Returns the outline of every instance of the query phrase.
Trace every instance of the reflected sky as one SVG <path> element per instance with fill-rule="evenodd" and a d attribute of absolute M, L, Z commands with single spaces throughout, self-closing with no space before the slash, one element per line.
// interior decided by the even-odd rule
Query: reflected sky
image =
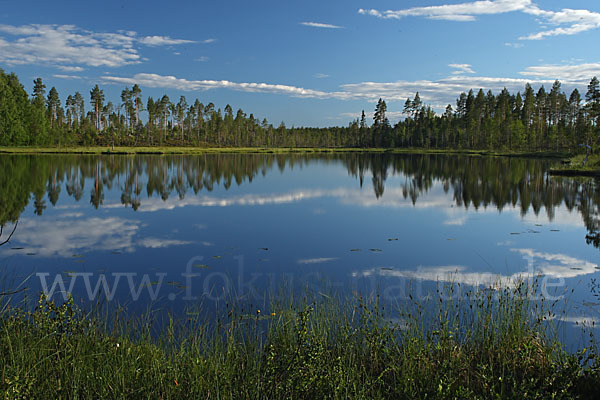
<path fill-rule="evenodd" d="M 598 270 L 600 255 L 597 247 L 599 188 L 595 181 L 548 177 L 549 161 L 529 159 L 428 155 L 348 154 L 312 156 L 302 155 L 232 155 L 196 156 L 0 156 L 0 168 L 14 172 L 0 176 L 0 224 L 9 232 L 16 221 L 20 222 L 11 242 L 0 248 L 0 263 L 6 268 L 18 267 L 21 273 L 47 273 L 50 280 L 61 274 L 124 274 L 149 275 L 148 282 L 158 281 L 164 273 L 163 297 L 180 306 L 185 295 L 205 296 L 219 290 L 249 297 L 266 293 L 282 282 L 315 282 L 340 292 L 384 290 L 401 282 L 459 282 L 466 285 L 490 285 L 526 278 L 546 277 L 557 293 L 571 290 L 572 315 L 563 317 L 569 323 L 596 318 L 587 306 L 596 300 L 589 287 Z M 117 293 L 127 299 L 127 290 Z"/>

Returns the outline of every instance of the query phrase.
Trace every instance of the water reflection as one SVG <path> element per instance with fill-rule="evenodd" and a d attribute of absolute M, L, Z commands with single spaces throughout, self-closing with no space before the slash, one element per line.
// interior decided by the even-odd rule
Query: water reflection
<path fill-rule="evenodd" d="M 558 207 L 564 205 L 569 212 L 578 211 L 588 231 L 586 238 L 588 244 L 600 247 L 600 219 L 599 215 L 600 191 L 596 181 L 591 179 L 551 178 L 547 175 L 548 161 L 529 159 L 434 155 L 351 154 L 325 155 L 291 155 L 242 154 L 191 156 L 104 156 L 70 155 L 60 156 L 6 155 L 0 156 L 0 170 L 9 172 L 0 174 L 0 226 L 16 222 L 31 201 L 35 215 L 43 215 L 49 204 L 60 209 L 61 198 L 66 196 L 82 205 L 87 200 L 96 209 L 127 206 L 134 210 L 148 212 L 187 206 L 273 205 L 327 197 L 338 198 L 340 202 L 369 207 L 435 207 L 447 204 L 447 195 L 451 195 L 454 209 L 449 211 L 445 225 L 463 225 L 467 217 L 458 210 L 473 208 L 477 210 L 491 208 L 501 211 L 506 207 L 519 209 L 521 216 L 538 215 L 544 210 L 549 220 L 553 222 Z M 217 188 L 227 190 L 236 185 L 252 182 L 256 177 L 305 167 L 312 163 L 341 164 L 358 181 L 357 190 L 346 188 L 294 190 L 286 193 L 224 196 L 210 193 Z M 86 230 L 86 237 L 102 242 L 111 230 L 119 231 L 116 239 L 124 250 L 132 247 L 131 238 L 139 221 L 113 220 L 83 220 L 73 213 L 74 206 L 69 205 L 70 215 L 75 222 L 45 220 L 48 229 L 42 230 L 37 222 L 35 231 L 47 231 L 49 236 L 43 237 L 32 230 L 25 229 L 29 243 L 51 243 L 52 229 L 70 231 L 65 240 L 49 248 L 77 249 L 78 230 Z M 120 204 L 105 201 L 107 191 L 120 191 Z M 437 204 L 435 196 L 426 196 L 439 183 L 444 193 Z M 369 176 L 373 190 L 370 195 L 361 189 Z M 386 182 L 391 176 L 400 177 L 400 182 L 386 188 Z M 146 245 L 155 248 L 158 244 L 147 239 Z M 89 235 L 97 230 L 99 234 Z"/>

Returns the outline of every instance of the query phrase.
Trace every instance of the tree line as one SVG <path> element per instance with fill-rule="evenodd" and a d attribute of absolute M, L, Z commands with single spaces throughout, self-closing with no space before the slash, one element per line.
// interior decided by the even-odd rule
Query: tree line
<path fill-rule="evenodd" d="M 600 83 L 596 77 L 592 78 L 583 97 L 577 88 L 567 95 L 556 80 L 548 93 L 543 85 L 536 92 L 528 83 L 522 92 L 510 93 L 506 88 L 497 94 L 481 89 L 460 94 L 454 106 L 449 104 L 441 115 L 421 100 L 418 92 L 406 100 L 403 111 L 405 117 L 392 126 L 388 120 L 386 102 L 380 98 L 375 108 L 372 123 L 368 120 L 363 109 L 361 116 L 346 126 L 322 128 L 295 127 L 287 128 L 283 122 L 275 127 L 265 119 L 260 120 L 238 108 L 236 113 L 228 103 L 222 111 L 211 102 L 205 105 L 197 99 L 189 103 L 184 95 L 174 102 L 166 94 L 159 98 L 148 97 L 143 101 L 141 88 L 137 84 L 122 90 L 119 103 L 107 100 L 102 89 L 97 84 L 89 91 L 89 97 L 78 92 L 69 95 L 62 101 L 55 87 L 46 92 L 46 86 L 40 77 L 34 80 L 33 91 L 29 97 L 15 73 L 8 74 L 0 69 L 0 145 L 38 146 L 55 145 L 165 145 L 251 147 L 351 147 L 360 148 L 379 147 L 390 148 L 403 147 L 426 148 L 537 150 L 573 150 L 582 145 L 594 145 L 600 125 Z M 92 107 L 86 111 L 86 97 Z"/>

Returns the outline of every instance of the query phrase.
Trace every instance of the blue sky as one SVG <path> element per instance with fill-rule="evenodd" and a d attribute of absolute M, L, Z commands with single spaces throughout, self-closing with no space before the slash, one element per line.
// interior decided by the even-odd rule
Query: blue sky
<path fill-rule="evenodd" d="M 89 100 L 89 90 L 98 83 L 108 99 L 119 104 L 121 89 L 139 83 L 143 97 L 168 95 L 175 102 L 184 94 L 190 104 L 196 97 L 205 104 L 212 101 L 219 109 L 228 104 L 276 125 L 283 121 L 289 126 L 319 126 L 346 125 L 364 110 L 371 113 L 379 96 L 386 100 L 391 122 L 398 121 L 405 99 L 419 91 L 423 101 L 440 111 L 448 103 L 454 103 L 458 94 L 471 88 L 522 90 L 527 81 L 537 88 L 542 84 L 549 88 L 555 79 L 560 79 L 567 94 L 576 86 L 584 93 L 591 76 L 600 75 L 600 56 L 597 51 L 600 37 L 600 2 L 588 0 L 488 0 L 469 2 L 450 0 L 402 0 L 390 1 L 340 0 L 291 2 L 287 1 L 119 1 L 0 1 L 0 68 L 18 74 L 27 91 L 31 92 L 33 78 L 42 77 L 48 87 L 56 86 L 62 99 L 78 90 Z"/>

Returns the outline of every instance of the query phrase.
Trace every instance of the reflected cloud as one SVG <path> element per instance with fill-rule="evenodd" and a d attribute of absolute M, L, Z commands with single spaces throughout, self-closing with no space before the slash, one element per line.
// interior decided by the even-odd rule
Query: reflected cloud
<path fill-rule="evenodd" d="M 573 324 L 590 328 L 600 328 L 599 322 L 597 318 L 586 316 L 563 316 L 558 318 L 561 321 L 571 323 Z"/>
<path fill-rule="evenodd" d="M 445 220 L 444 222 L 443 220 L 443 225 L 449 225 L 462 226 L 466 224 L 468 217 L 467 215 L 462 215 L 464 216 L 461 216 Z"/>
<path fill-rule="evenodd" d="M 415 270 L 397 270 L 390 267 L 378 267 L 352 273 L 354 278 L 376 276 L 407 279 L 410 280 L 420 280 L 453 283 L 459 283 L 472 286 L 483 285 L 487 286 L 500 285 L 512 286 L 516 280 L 523 277 L 523 274 L 516 274 L 509 276 L 503 276 L 499 274 L 488 272 L 468 272 L 467 267 L 458 265 L 450 265 L 448 266 L 426 267 L 419 267 Z"/>
<path fill-rule="evenodd" d="M 349 189 L 321 190 L 299 190 L 288 193 L 278 194 L 250 194 L 224 198 L 213 196 L 204 196 L 192 197 L 181 199 L 172 199 L 170 198 L 165 201 L 157 198 L 152 198 L 142 204 L 137 211 L 142 212 L 152 212 L 164 210 L 170 210 L 190 206 L 213 207 L 246 206 L 257 206 L 268 205 L 287 204 L 309 199 L 328 197 L 343 197 L 348 193 Z M 112 204 L 102 207 L 120 207 L 120 205 Z"/>
<path fill-rule="evenodd" d="M 351 273 L 354 278 L 376 276 L 452 283 L 459 283 L 474 286 L 480 285 L 491 286 L 513 286 L 520 281 L 537 277 L 562 278 L 572 278 L 597 272 L 599 265 L 559 253 L 558 254 L 538 252 L 532 249 L 509 249 L 514 252 L 519 253 L 531 261 L 530 266 L 527 271 L 520 271 L 509 275 L 505 275 L 492 272 L 470 272 L 466 266 L 456 265 L 419 267 L 414 270 L 402 270 L 391 267 L 379 267 L 367 269 Z"/>
<path fill-rule="evenodd" d="M 261 194 L 247 194 L 229 197 L 221 197 L 208 195 L 182 198 L 172 197 L 165 200 L 158 198 L 149 198 L 140 205 L 137 212 L 153 212 L 181 208 L 190 206 L 207 207 L 258 206 L 289 204 L 309 200 L 325 198 L 337 199 L 340 204 L 370 208 L 376 207 L 425 209 L 435 208 L 446 214 L 446 219 L 442 221 L 442 225 L 453 226 L 463 226 L 467 224 L 470 215 L 474 214 L 474 209 L 457 206 L 456 201 L 448 194 L 441 190 L 442 183 L 436 182 L 427 192 L 420 195 L 415 203 L 402 187 L 388 187 L 382 196 L 378 198 L 374 196 L 370 192 L 355 188 L 340 187 L 331 189 L 301 189 L 285 193 Z M 516 218 L 525 223 L 562 225 L 576 227 L 585 226 L 578 211 L 569 212 L 565 207 L 560 206 L 554 207 L 551 220 L 545 211 L 536 215 L 532 211 L 523 216 L 520 208 L 516 206 L 503 209 L 502 213 L 511 214 Z M 498 214 L 498 208 L 483 205 L 475 211 L 478 215 L 487 214 Z M 102 208 L 122 208 L 121 203 L 104 204 Z M 313 211 L 317 214 L 325 213 L 324 209 L 318 208 Z M 204 224 L 196 224 L 197 229 L 206 229 Z"/>
<path fill-rule="evenodd" d="M 324 257 L 322 258 L 302 259 L 297 260 L 298 265 L 299 264 L 315 264 L 324 263 L 332 261 L 339 259 L 338 257 Z"/>
<path fill-rule="evenodd" d="M 88 218 L 70 218 L 62 217 L 49 217 L 41 219 L 23 219 L 20 228 L 19 234 L 15 239 L 25 244 L 27 249 L 45 257 L 54 256 L 69 257 L 78 252 L 85 250 L 118 250 L 128 252 L 134 251 L 134 237 L 139 231 L 142 224 L 138 221 L 115 217 L 101 218 L 96 217 Z"/>
<path fill-rule="evenodd" d="M 136 244 L 142 247 L 149 248 L 164 248 L 168 247 L 192 244 L 193 242 L 188 241 L 168 239 L 150 238 L 146 238 L 137 242 Z"/>
<path fill-rule="evenodd" d="M 499 246 L 511 246 L 515 245 L 515 242 L 511 240 L 507 240 L 505 241 L 497 242 L 496 245 Z"/>
<path fill-rule="evenodd" d="M 543 275 L 558 278 L 572 278 L 582 275 L 591 274 L 597 272 L 598 265 L 590 262 L 572 257 L 562 254 L 557 254 L 538 252 L 532 249 L 516 249 L 512 248 L 511 251 L 519 253 L 528 259 L 532 260 L 533 264 L 538 272 Z"/>
<path fill-rule="evenodd" d="M 55 217 L 35 218 L 31 219 L 27 218 L 21 220 L 18 233 L 13 239 L 15 243 L 20 243 L 32 255 L 44 257 L 58 256 L 63 257 L 71 257 L 75 254 L 91 251 L 109 251 L 134 252 L 138 247 L 151 248 L 164 248 L 172 246 L 184 245 L 193 243 L 188 241 L 156 238 L 138 238 L 141 228 L 145 226 L 140 221 L 116 217 L 101 218 L 97 217 L 85 218 L 77 217 L 78 213 L 66 213 Z"/>

